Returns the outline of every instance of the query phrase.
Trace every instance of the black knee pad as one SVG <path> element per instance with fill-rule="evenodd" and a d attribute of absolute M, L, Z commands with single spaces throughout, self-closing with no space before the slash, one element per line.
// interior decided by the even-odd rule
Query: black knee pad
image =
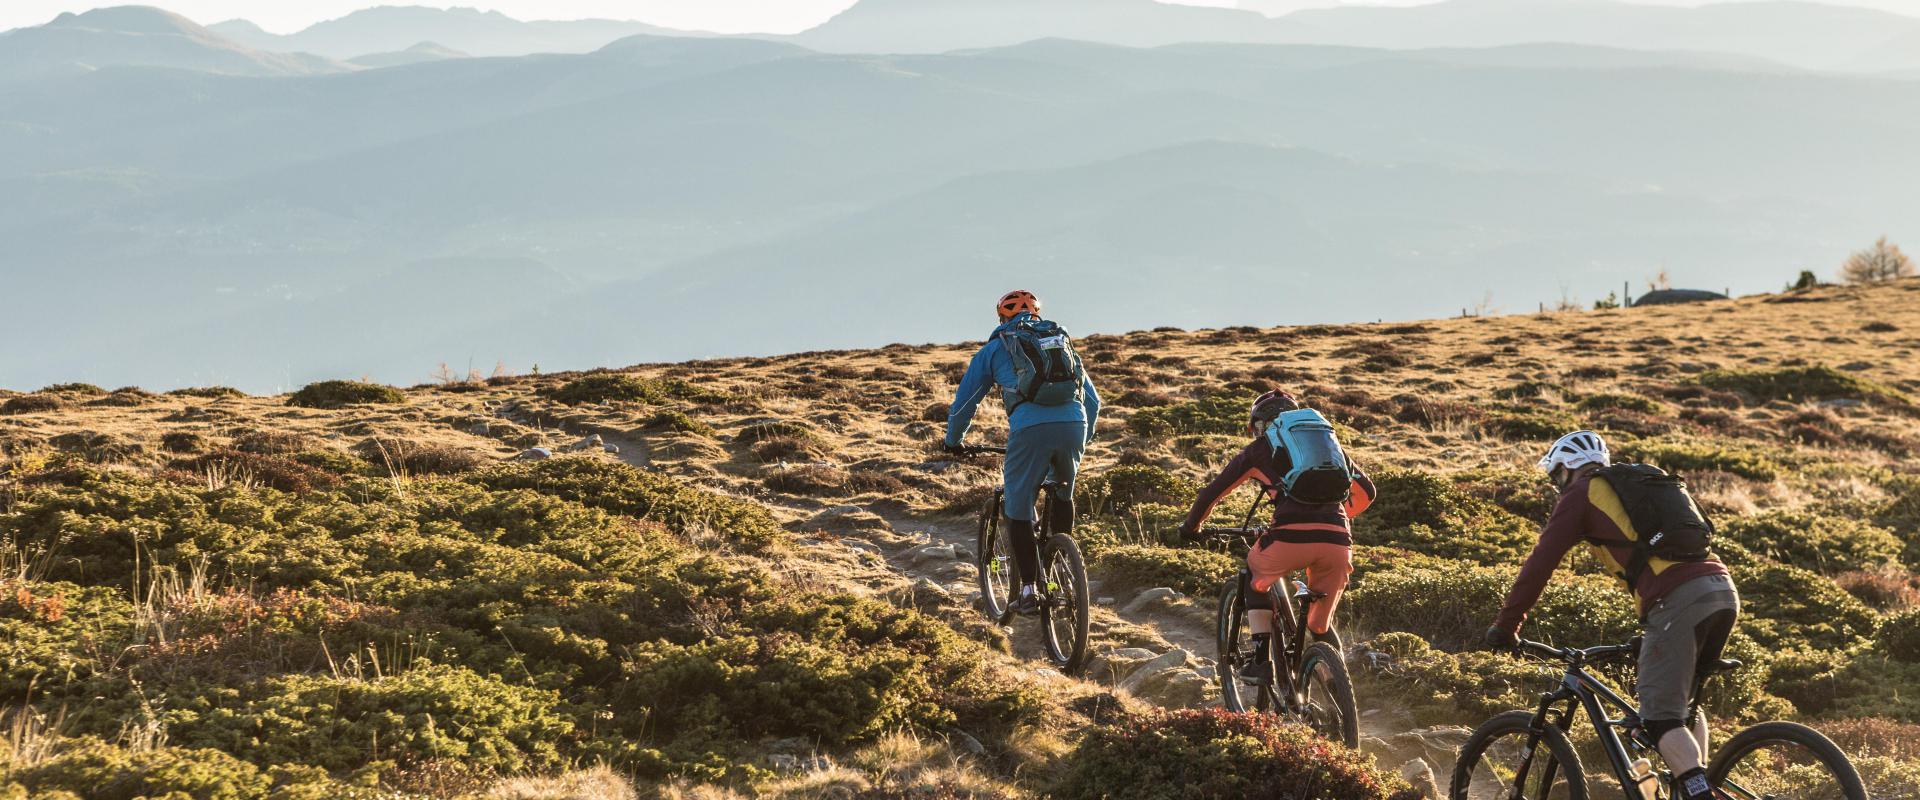
<path fill-rule="evenodd" d="M 1656 745 L 1667 733 L 1677 730 L 1689 729 L 1688 724 L 1678 719 L 1651 719 L 1643 721 L 1644 727 Z"/>

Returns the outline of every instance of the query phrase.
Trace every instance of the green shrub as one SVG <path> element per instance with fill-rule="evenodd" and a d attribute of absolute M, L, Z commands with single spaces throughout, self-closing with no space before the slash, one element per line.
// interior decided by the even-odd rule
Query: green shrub
<path fill-rule="evenodd" d="M 1876 616 L 1871 609 L 1827 578 L 1804 568 L 1769 562 L 1732 566 L 1733 575 L 1743 600 L 1741 628 L 1762 644 L 1774 648 L 1788 648 L 1803 644 L 1818 649 L 1837 651 L 1846 649 L 1865 641 L 1875 627 Z"/>
<path fill-rule="evenodd" d="M 1451 476 L 1457 487 L 1469 496 L 1490 502 L 1509 513 L 1524 519 L 1543 521 L 1549 517 L 1560 497 L 1543 475 L 1536 470 L 1508 468 L 1480 468 Z"/>
<path fill-rule="evenodd" d="M 1437 650 L 1415 633 L 1391 632 L 1374 637 L 1366 646 L 1373 654 L 1355 661 L 1360 689 L 1369 699 L 1408 711 L 1417 725 L 1472 725 L 1502 711 L 1535 705 L 1539 694 L 1551 687 L 1555 674 L 1542 667 L 1500 654 L 1477 651 L 1454 653 Z"/>
<path fill-rule="evenodd" d="M 1145 438 L 1160 439 L 1183 434 L 1205 434 L 1238 435 L 1246 433 L 1248 407 L 1252 397 L 1240 392 L 1217 391 L 1183 402 L 1139 409 L 1129 417 L 1127 423 L 1129 431 Z"/>
<path fill-rule="evenodd" d="M 201 399 L 220 399 L 232 397 L 244 397 L 246 394 L 235 388 L 223 386 L 212 386 L 210 387 L 191 387 L 173 390 L 165 393 L 170 396 L 189 397 Z"/>
<path fill-rule="evenodd" d="M 528 687 L 456 666 L 421 664 L 403 672 L 365 679 L 316 675 L 290 675 L 271 678 L 238 706 L 209 710 L 191 724 L 176 727 L 173 734 L 184 742 L 219 747 L 258 763 L 304 763 L 336 771 L 357 769 L 380 757 L 405 763 L 448 759 L 478 768 L 506 772 L 553 769 L 564 762 L 556 744 L 571 733 L 575 723 L 560 712 L 558 693 Z"/>
<path fill-rule="evenodd" d="M 47 394 L 25 394 L 6 399 L 5 403 L 0 403 L 0 415 L 14 415 L 57 411 L 68 406 L 69 402 L 57 395 Z"/>
<path fill-rule="evenodd" d="M 309 384 L 291 395 L 287 402 L 292 406 L 320 409 L 338 409 L 353 405 L 374 404 L 398 404 L 406 402 L 405 394 L 394 387 L 364 382 L 344 380 L 332 380 Z"/>
<path fill-rule="evenodd" d="M 1449 569 L 1411 569 L 1377 572 L 1349 591 L 1346 605 L 1356 623 L 1366 631 L 1408 631 L 1447 651 L 1474 648 L 1499 610 L 1517 574 L 1517 568 L 1461 567 Z M 1529 638 L 1582 647 L 1624 642 L 1638 632 L 1636 603 L 1611 577 L 1562 573 L 1555 576 L 1530 614 L 1522 633 Z"/>
<path fill-rule="evenodd" d="M 1216 596 L 1223 582 L 1238 573 L 1241 561 L 1229 556 L 1200 549 L 1178 549 L 1154 546 L 1124 545 L 1102 550 L 1094 560 L 1093 570 L 1106 581 L 1128 588 L 1170 587 L 1186 594 L 1207 597 Z"/>
<path fill-rule="evenodd" d="M 627 660 L 623 677 L 609 692 L 617 722 L 627 734 L 649 743 L 654 762 L 641 768 L 652 776 L 691 769 L 727 771 L 710 760 L 711 753 L 740 755 L 749 743 L 765 737 L 801 737 L 831 749 L 905 726 L 931 730 L 959 726 L 977 734 L 1002 735 L 1037 718 L 1041 703 L 1032 689 L 988 672 L 980 646 L 961 638 L 952 629 L 913 610 L 844 595 L 793 595 L 749 607 L 730 625 L 692 645 L 641 644 Z"/>
<path fill-rule="evenodd" d="M 138 752 L 116 747 L 91 736 L 62 742 L 56 755 L 42 764 L 17 772 L 13 777 L 38 796 L 63 790 L 93 800 L 134 800 L 148 798 L 216 798 L 220 800 L 266 799 L 273 781 L 257 767 L 218 750 L 165 747 Z"/>
<path fill-rule="evenodd" d="M 1577 408 L 1584 411 L 1624 410 L 1649 414 L 1657 414 L 1665 411 L 1665 406 L 1659 402 L 1641 395 L 1620 393 L 1600 393 L 1583 397 L 1577 404 Z"/>
<path fill-rule="evenodd" d="M 1356 542 L 1366 546 L 1390 546 L 1441 557 L 1490 564 L 1513 563 L 1528 553 L 1537 537 L 1536 525 L 1462 491 L 1447 477 L 1421 470 L 1386 468 L 1371 473 L 1379 494 L 1372 506 L 1354 521 Z"/>
<path fill-rule="evenodd" d="M 751 445 L 778 439 L 790 439 L 813 443 L 824 443 L 819 433 L 811 426 L 803 422 L 790 420 L 769 420 L 748 424 L 735 438 L 735 442 L 744 445 Z"/>
<path fill-rule="evenodd" d="M 1892 532 L 1846 514 L 1823 513 L 1803 510 L 1778 510 L 1728 519 L 1719 526 L 1719 535 L 1738 542 L 1752 552 L 1785 563 L 1804 567 L 1828 574 L 1871 568 L 1897 562 L 1905 545 Z"/>
<path fill-rule="evenodd" d="M 676 410 L 667 410 L 654 415 L 646 424 L 649 428 L 663 428 L 682 433 L 711 438 L 715 433 L 714 429 L 705 423 L 695 419 L 684 412 Z"/>
<path fill-rule="evenodd" d="M 41 393 L 85 397 L 97 397 L 107 394 L 106 390 L 94 384 L 75 382 L 50 385 L 40 390 Z"/>
<path fill-rule="evenodd" d="M 1907 397 L 1896 390 L 1870 380 L 1823 365 L 1754 370 L 1714 370 L 1695 377 L 1694 382 L 1707 388 L 1740 393 L 1761 402 L 1777 400 L 1801 401 L 1833 399 L 1851 399 L 1903 406 L 1910 405 Z"/>
<path fill-rule="evenodd" d="M 1871 651 L 1850 655 L 1844 652 L 1804 648 L 1783 653 L 1775 659 L 1768 684 L 1769 690 L 1789 700 L 1801 714 L 1829 717 L 1880 717 L 1908 723 L 1920 723 L 1920 700 L 1910 688 L 1920 684 L 1920 664 L 1898 661 Z"/>
<path fill-rule="evenodd" d="M 1084 513 L 1124 512 L 1145 504 L 1181 506 L 1191 502 L 1198 489 L 1192 481 L 1153 465 L 1135 464 L 1116 467 L 1097 476 L 1080 478 L 1076 486 L 1076 508 Z"/>
<path fill-rule="evenodd" d="M 709 528 L 749 547 L 764 548 L 780 538 L 782 529 L 763 506 L 689 486 L 672 477 L 643 471 L 626 464 L 585 457 L 573 457 L 501 465 L 473 476 L 476 484 L 494 489 L 525 488 L 619 514 L 663 523 L 676 532 L 687 533 L 697 528 Z"/>
<path fill-rule="evenodd" d="M 1376 769 L 1367 757 L 1313 735 L 1307 728 L 1282 724 L 1268 715 L 1234 714 L 1219 710 L 1194 710 L 1125 717 L 1115 724 L 1096 726 L 1065 759 L 1063 772 L 1045 794 L 1066 800 L 1198 800 L 1223 797 L 1278 798 L 1330 797 L 1346 800 L 1415 800 L 1420 796 L 1399 779 Z"/>
<path fill-rule="evenodd" d="M 1879 648 L 1893 659 L 1904 662 L 1920 664 L 1920 609 L 1911 609 L 1882 619 L 1875 637 Z"/>
<path fill-rule="evenodd" d="M 701 388 L 677 379 L 650 379 L 622 373 L 594 373 L 577 378 L 548 393 L 555 401 L 572 406 L 590 403 L 630 402 L 634 403 L 661 404 L 677 399 L 699 403 L 720 402 L 726 399 L 726 394 Z"/>
<path fill-rule="evenodd" d="M 1546 445 L 1566 434 L 1582 427 L 1579 420 L 1566 412 L 1549 409 L 1494 409 L 1484 417 L 1481 424 L 1494 435 L 1509 441 L 1539 441 L 1543 451 Z"/>
<path fill-rule="evenodd" d="M 1772 453 L 1744 443 L 1693 438 L 1618 439 L 1613 449 L 1615 459 L 1652 464 L 1677 473 L 1719 471 L 1758 481 L 1772 481 L 1778 479 L 1785 469 Z"/>

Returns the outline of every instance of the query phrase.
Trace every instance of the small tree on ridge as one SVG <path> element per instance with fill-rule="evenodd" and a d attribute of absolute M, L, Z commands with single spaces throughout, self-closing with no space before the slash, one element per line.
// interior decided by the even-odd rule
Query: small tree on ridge
<path fill-rule="evenodd" d="M 1841 278 L 1849 283 L 1864 284 L 1914 276 L 1916 272 L 1915 264 L 1898 246 L 1890 243 L 1883 235 L 1872 247 L 1851 254 L 1841 267 Z"/>

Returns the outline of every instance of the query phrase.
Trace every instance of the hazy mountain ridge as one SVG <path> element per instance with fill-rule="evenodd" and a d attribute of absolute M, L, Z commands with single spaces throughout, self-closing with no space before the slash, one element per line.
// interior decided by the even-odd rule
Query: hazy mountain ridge
<path fill-rule="evenodd" d="M 231 20 L 210 26 L 216 32 L 258 49 L 281 52 L 311 52 L 342 59 L 406 50 L 422 42 L 432 42 L 453 50 L 477 56 L 515 56 L 539 53 L 586 53 L 632 35 L 700 35 L 696 32 L 672 30 L 640 22 L 596 19 L 560 21 L 522 21 L 498 12 L 459 7 L 442 9 L 413 6 L 382 6 L 356 11 L 339 18 L 320 22 L 292 34 L 280 35 L 267 32 L 247 20 Z"/>
<path fill-rule="evenodd" d="M 260 51 L 232 42 L 183 17 L 157 8 L 128 6 L 92 10 L 81 14 L 65 13 L 45 25 L 0 32 L 0 84 L 50 79 L 114 67 L 160 67 L 244 76 L 296 76 L 338 71 L 348 68 L 320 57 Z"/>

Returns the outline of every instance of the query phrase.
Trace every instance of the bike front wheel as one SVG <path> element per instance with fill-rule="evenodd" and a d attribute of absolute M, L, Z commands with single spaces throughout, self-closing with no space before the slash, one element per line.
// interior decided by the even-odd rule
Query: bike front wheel
<path fill-rule="evenodd" d="M 1048 540 L 1043 563 L 1043 589 L 1048 600 L 1042 607 L 1041 618 L 1045 648 L 1050 661 L 1067 674 L 1078 674 L 1086 662 L 1090 623 L 1089 590 L 1084 561 L 1075 541 L 1067 534 L 1054 534 Z"/>
<path fill-rule="evenodd" d="M 1551 725 L 1534 728 L 1535 711 L 1516 710 L 1499 714 L 1476 729 L 1461 749 L 1452 778 L 1449 800 L 1587 800 L 1585 776 L 1577 753 L 1563 731 Z"/>
<path fill-rule="evenodd" d="M 1798 800 L 1868 800 L 1862 780 L 1846 755 L 1830 739 L 1808 727 L 1788 722 L 1767 722 L 1742 730 L 1721 747 L 1708 768 L 1708 781 L 1735 800 L 1759 800 L 1775 798 Z"/>
<path fill-rule="evenodd" d="M 1302 720 L 1321 736 L 1353 748 L 1359 748 L 1358 718 L 1355 697 L 1349 673 L 1339 652 L 1325 642 L 1316 642 L 1307 649 L 1302 660 L 1300 687 L 1303 703 L 1301 709 Z"/>

